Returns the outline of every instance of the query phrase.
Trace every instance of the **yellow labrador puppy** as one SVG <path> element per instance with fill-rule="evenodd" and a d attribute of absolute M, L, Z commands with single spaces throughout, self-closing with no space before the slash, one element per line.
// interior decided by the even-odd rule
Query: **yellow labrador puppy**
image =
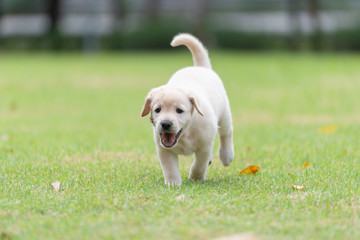
<path fill-rule="evenodd" d="M 167 84 L 151 90 L 146 98 L 141 114 L 142 117 L 151 114 L 151 119 L 156 146 L 166 184 L 171 185 L 181 185 L 182 181 L 179 170 L 178 163 L 178 154 L 189 155 L 195 152 L 195 158 L 190 170 L 189 179 L 202 182 L 206 180 L 206 172 L 208 167 L 212 160 L 212 152 L 214 141 L 217 131 L 219 132 L 220 140 L 219 155 L 224 166 L 230 165 L 234 157 L 233 138 L 233 131 L 231 113 L 228 99 L 222 82 L 218 75 L 212 70 L 210 60 L 206 49 L 198 39 L 189 34 L 180 34 L 175 36 L 170 45 L 174 47 L 181 45 L 185 45 L 191 51 L 195 67 L 186 67 L 176 72 L 171 78 Z"/>

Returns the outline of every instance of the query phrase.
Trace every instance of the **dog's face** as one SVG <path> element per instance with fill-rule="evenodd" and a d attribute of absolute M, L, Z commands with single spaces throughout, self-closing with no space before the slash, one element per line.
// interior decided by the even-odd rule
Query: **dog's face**
<path fill-rule="evenodd" d="M 151 112 L 151 121 L 154 126 L 156 134 L 159 134 L 161 146 L 167 148 L 171 148 L 175 146 L 181 136 L 185 131 L 194 114 L 194 108 L 201 115 L 203 115 L 199 109 L 197 101 L 195 97 L 183 90 L 167 86 L 161 86 L 163 87 L 156 88 L 150 91 L 145 101 L 141 114 L 142 118 Z"/>

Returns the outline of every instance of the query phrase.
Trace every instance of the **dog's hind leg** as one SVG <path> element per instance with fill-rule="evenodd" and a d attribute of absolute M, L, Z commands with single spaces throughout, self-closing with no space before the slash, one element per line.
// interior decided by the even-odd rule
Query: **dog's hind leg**
<path fill-rule="evenodd" d="M 224 166 L 229 166 L 231 163 L 234 157 L 233 135 L 233 129 L 231 115 L 230 109 L 231 108 L 227 107 L 219 122 L 219 130 L 218 128 L 220 141 L 219 152 L 219 156 Z"/>

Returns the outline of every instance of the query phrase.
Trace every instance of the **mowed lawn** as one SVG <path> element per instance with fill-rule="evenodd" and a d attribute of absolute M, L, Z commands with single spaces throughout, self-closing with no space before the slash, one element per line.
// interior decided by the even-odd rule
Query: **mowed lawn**
<path fill-rule="evenodd" d="M 156 154 L 149 117 L 139 118 L 145 96 L 151 88 L 164 84 L 176 70 L 193 64 L 190 53 L 184 48 L 162 53 L 144 52 L 92 55 L 60 54 L 3 54 L 0 58 L 0 239 L 207 239 L 248 232 L 262 239 L 360 239 L 360 55 L 324 55 L 272 53 L 258 54 L 235 52 L 210 52 L 213 66 L 222 79 L 227 90 L 232 109 L 234 126 L 235 159 L 230 167 L 225 168 L 221 165 L 214 147 L 214 160 L 208 171 L 208 179 L 204 184 L 189 181 L 187 177 L 192 161 L 192 157 L 180 157 L 180 164 L 183 187 L 166 187 Z M 239 176 L 238 173 L 248 165 L 257 165 L 261 169 L 253 176 Z M 61 181 L 61 189 L 56 193 L 50 184 L 56 181 Z M 291 185 L 303 185 L 304 191 L 293 190 Z M 185 198 L 179 201 L 175 198 L 183 194 Z M 301 168 L 308 161 L 310 166 Z"/>

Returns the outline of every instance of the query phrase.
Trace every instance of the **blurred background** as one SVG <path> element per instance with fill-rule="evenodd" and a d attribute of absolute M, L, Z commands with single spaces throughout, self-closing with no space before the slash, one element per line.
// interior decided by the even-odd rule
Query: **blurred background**
<path fill-rule="evenodd" d="M 360 0 L 199 0 L 195 1 L 189 0 L 66 0 L 0 0 L 0 51 L 30 51 L 34 50 L 71 51 L 89 52 L 132 49 L 153 49 L 170 48 L 169 43 L 174 34 L 181 32 L 190 32 L 197 35 L 208 46 L 226 49 L 259 50 L 323 51 L 360 51 Z"/>

